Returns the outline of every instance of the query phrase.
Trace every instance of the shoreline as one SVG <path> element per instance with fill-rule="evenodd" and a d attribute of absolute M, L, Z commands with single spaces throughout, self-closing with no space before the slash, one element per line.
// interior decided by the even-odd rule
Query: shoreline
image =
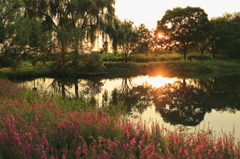
<path fill-rule="evenodd" d="M 193 77 L 217 75 L 224 73 L 234 73 L 240 71 L 240 64 L 235 62 L 229 61 L 216 60 L 212 61 L 206 61 L 179 61 L 157 62 L 141 63 L 131 62 L 127 63 L 123 62 L 109 62 L 104 64 L 106 68 L 104 78 L 109 78 L 128 77 L 140 75 L 147 75 L 155 76 L 160 74 L 164 76 L 176 76 Z M 18 79 L 23 79 L 43 77 L 55 77 L 53 73 L 50 69 L 45 66 L 38 66 L 36 67 L 22 67 L 15 71 L 5 68 L 0 69 L 0 78 L 6 78 L 11 80 Z M 73 76 L 69 75 L 65 77 L 58 77 L 61 78 L 72 78 Z M 74 71 L 81 71 L 79 70 L 71 70 Z"/>

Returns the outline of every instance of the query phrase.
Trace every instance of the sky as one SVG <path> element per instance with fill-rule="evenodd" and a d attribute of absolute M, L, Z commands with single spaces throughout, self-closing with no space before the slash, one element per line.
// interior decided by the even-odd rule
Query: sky
<path fill-rule="evenodd" d="M 149 29 L 156 28 L 157 22 L 157 21 L 161 19 L 165 13 L 166 10 L 175 8 L 176 7 L 180 7 L 184 8 L 188 6 L 195 7 L 199 7 L 205 10 L 205 11 L 208 15 L 209 20 L 213 17 L 217 17 L 221 16 L 225 13 L 228 12 L 226 13 L 240 12 L 240 0 L 116 0 L 115 6 L 116 10 L 115 14 L 118 16 L 120 20 L 128 19 L 134 22 L 135 25 L 139 26 L 139 24 L 144 23 Z"/>

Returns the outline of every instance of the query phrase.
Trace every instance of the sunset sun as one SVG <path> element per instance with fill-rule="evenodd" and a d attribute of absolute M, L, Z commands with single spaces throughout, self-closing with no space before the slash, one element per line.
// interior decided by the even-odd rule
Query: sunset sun
<path fill-rule="evenodd" d="M 164 38 L 165 36 L 164 37 L 163 33 L 159 33 L 158 36 L 158 38 Z"/>

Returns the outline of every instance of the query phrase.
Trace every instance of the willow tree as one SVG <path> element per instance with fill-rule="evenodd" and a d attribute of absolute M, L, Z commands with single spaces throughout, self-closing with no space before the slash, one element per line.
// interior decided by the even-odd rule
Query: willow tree
<path fill-rule="evenodd" d="M 167 10 L 165 14 L 162 18 L 162 19 L 158 21 L 157 26 L 156 32 L 157 34 L 162 33 L 167 38 L 163 38 L 163 42 L 162 43 L 165 47 L 170 49 L 173 48 L 177 49 L 177 51 L 181 52 L 184 54 L 184 58 L 186 61 L 186 56 L 189 46 L 195 43 L 196 42 L 201 41 L 206 37 L 202 36 L 204 31 L 205 32 L 207 30 L 209 21 L 208 22 L 208 17 L 204 10 L 198 7 L 189 7 L 189 6 L 185 8 L 178 7 L 171 10 Z"/>
<path fill-rule="evenodd" d="M 66 54 L 72 52 L 74 62 L 79 52 L 84 41 L 93 43 L 95 41 L 97 32 L 107 32 L 106 26 L 111 25 L 112 19 L 114 19 L 114 14 L 115 10 L 114 8 L 115 0 L 51 0 L 34 0 L 36 1 L 28 0 L 24 0 L 25 4 L 25 15 L 37 21 L 42 21 L 44 29 L 52 31 L 54 43 L 59 47 L 55 50 L 59 50 L 58 55 L 56 60 L 57 62 L 58 70 L 62 70 L 65 66 L 65 64 L 72 58 L 67 58 Z"/>
<path fill-rule="evenodd" d="M 0 53 L 2 53 L 0 56 L 0 67 L 10 67 L 14 69 L 18 67 L 20 60 L 20 58 L 19 60 L 21 54 L 24 50 L 29 41 L 28 36 L 29 38 L 29 20 L 26 19 L 22 17 L 24 3 L 20 0 L 0 0 Z"/>

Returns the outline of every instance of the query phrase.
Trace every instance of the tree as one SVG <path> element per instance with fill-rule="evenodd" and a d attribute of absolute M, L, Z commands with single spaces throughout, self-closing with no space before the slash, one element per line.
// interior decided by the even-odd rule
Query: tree
<path fill-rule="evenodd" d="M 176 48 L 176 49 L 184 54 L 184 58 L 186 61 L 186 56 L 188 49 L 188 47 L 196 42 L 200 41 L 204 38 L 201 35 L 206 31 L 209 21 L 208 22 L 208 17 L 204 10 L 198 7 L 191 7 L 187 6 L 189 7 L 183 8 L 178 7 L 171 10 L 167 10 L 165 14 L 162 19 L 158 21 L 157 25 L 156 34 L 157 37 L 159 33 L 161 33 L 166 37 L 161 39 L 161 44 L 164 46 L 169 49 Z"/>
<path fill-rule="evenodd" d="M 156 46 L 154 34 L 154 31 L 152 31 L 148 30 L 148 29 L 144 24 L 140 24 L 140 26 L 138 28 L 139 37 L 138 41 L 138 45 L 137 49 L 139 53 L 145 53 L 147 58 L 147 55 L 148 57 L 149 52 L 153 51 Z"/>
<path fill-rule="evenodd" d="M 113 39 L 115 39 L 115 42 L 114 47 L 116 52 L 118 47 L 121 50 L 122 56 L 125 62 L 128 62 L 130 59 L 133 53 L 138 52 L 143 53 L 141 52 L 145 52 L 147 55 L 149 51 L 153 50 L 155 46 L 154 39 L 153 35 L 144 24 L 139 24 L 141 25 L 137 27 L 132 24 L 134 24 L 133 22 L 128 20 L 124 20 L 124 21 L 121 22 L 121 21 L 118 22 L 119 26 L 118 27 L 115 31 L 113 35 Z"/>
<path fill-rule="evenodd" d="M 218 18 L 222 18 L 228 21 L 236 22 L 240 23 L 240 12 L 235 12 L 231 13 L 224 13 L 222 17 L 220 17 Z"/>
<path fill-rule="evenodd" d="M 0 0 L 0 42 L 1 48 L 0 53 L 4 53 L 3 54 L 1 58 L 1 63 L 0 67 L 6 67 L 10 66 L 14 69 L 16 69 L 19 63 L 19 59 L 15 58 L 20 56 L 20 54 L 24 48 L 24 47 L 28 41 L 28 29 L 27 21 L 24 20 L 21 15 L 22 14 L 22 10 L 23 4 L 21 0 Z"/>
<path fill-rule="evenodd" d="M 239 53 L 240 47 L 240 12 L 235 12 L 231 14 L 230 13 L 226 13 L 223 15 L 223 19 L 226 19 L 228 22 L 228 27 L 230 34 L 228 34 L 228 39 L 227 56 L 229 58 L 240 58 L 240 51 Z"/>
<path fill-rule="evenodd" d="M 45 30 L 50 30 L 54 36 L 53 40 L 53 44 L 60 47 L 54 49 L 58 51 L 54 59 L 57 73 L 61 74 L 61 70 L 65 70 L 67 64 L 73 59 L 73 63 L 77 63 L 75 61 L 78 57 L 79 52 L 81 52 L 83 42 L 85 41 L 93 43 L 96 38 L 96 34 L 99 32 L 104 32 L 109 33 L 112 23 L 115 17 L 114 14 L 115 10 L 113 6 L 115 2 L 114 0 L 74 0 L 68 1 L 70 0 L 38 0 L 34 1 L 30 0 L 24 0 L 25 4 L 25 16 L 37 21 L 41 21 L 43 26 Z M 74 56 L 73 57 L 65 56 L 70 53 Z"/>
<path fill-rule="evenodd" d="M 213 53 L 213 58 L 215 58 L 215 54 L 221 54 L 225 56 L 227 58 L 239 58 L 240 56 L 239 50 L 240 48 L 240 23 L 230 21 L 225 18 L 221 17 L 217 17 L 219 18 L 212 19 L 210 22 L 211 28 L 211 41 L 212 45 L 211 49 Z"/>
<path fill-rule="evenodd" d="M 10 40 L 13 35 L 13 32 L 15 28 L 13 30 L 13 27 L 15 23 L 16 20 L 21 17 L 21 12 L 22 14 L 21 8 L 23 5 L 22 1 L 10 0 L 0 0 L 0 44 L 1 42 L 4 46 L 4 41 L 5 43 L 6 39 Z"/>
<path fill-rule="evenodd" d="M 120 24 L 116 31 L 115 32 L 113 36 L 113 40 L 114 38 L 116 42 L 115 46 L 116 48 L 114 49 L 117 49 L 117 45 L 120 49 L 122 54 L 122 56 L 125 62 L 128 62 L 132 55 L 137 49 L 137 44 L 139 36 L 137 30 L 137 29 L 134 25 L 133 27 L 133 22 L 128 20 L 124 20 L 123 22 L 120 22 Z"/>

